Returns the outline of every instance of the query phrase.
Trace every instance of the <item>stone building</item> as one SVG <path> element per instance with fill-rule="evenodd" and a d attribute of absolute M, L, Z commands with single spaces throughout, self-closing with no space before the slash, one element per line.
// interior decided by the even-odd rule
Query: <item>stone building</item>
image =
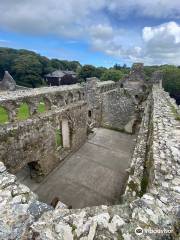
<path fill-rule="evenodd" d="M 53 86 L 68 85 L 77 83 L 77 79 L 76 74 L 74 71 L 69 71 L 57 70 L 53 72 L 48 74 L 44 76 L 46 83 L 47 81 L 48 86 Z"/>

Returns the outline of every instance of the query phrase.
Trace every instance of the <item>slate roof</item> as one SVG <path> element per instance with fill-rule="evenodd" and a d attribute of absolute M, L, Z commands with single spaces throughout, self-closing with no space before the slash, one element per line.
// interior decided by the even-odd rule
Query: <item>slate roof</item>
<path fill-rule="evenodd" d="M 57 70 L 53 72 L 45 75 L 45 77 L 56 77 L 61 78 L 66 75 L 68 74 L 69 75 L 76 76 L 76 73 L 73 71 L 67 71 Z"/>

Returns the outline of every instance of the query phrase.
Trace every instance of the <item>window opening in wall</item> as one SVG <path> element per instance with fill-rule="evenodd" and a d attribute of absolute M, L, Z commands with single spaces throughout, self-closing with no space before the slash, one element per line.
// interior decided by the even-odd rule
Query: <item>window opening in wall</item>
<path fill-rule="evenodd" d="M 23 120 L 27 119 L 30 115 L 29 112 L 29 108 L 27 104 L 28 103 L 22 103 L 19 108 L 17 113 L 17 117 L 19 120 Z"/>
<path fill-rule="evenodd" d="M 62 130 L 60 129 L 56 129 L 56 146 L 58 147 L 62 147 L 63 146 L 62 137 Z"/>
<path fill-rule="evenodd" d="M 88 112 L 88 117 L 91 118 L 92 116 L 92 111 L 90 109 Z"/>
<path fill-rule="evenodd" d="M 7 110 L 3 107 L 0 107 L 0 124 L 4 124 L 8 122 L 9 120 L 8 114 Z"/>
<path fill-rule="evenodd" d="M 63 148 L 70 148 L 70 133 L 69 124 L 67 119 L 62 119 L 61 125 L 62 129 L 62 138 Z"/>
<path fill-rule="evenodd" d="M 38 106 L 37 111 L 38 113 L 42 113 L 46 111 L 46 106 L 44 102 L 42 101 L 41 100 Z"/>

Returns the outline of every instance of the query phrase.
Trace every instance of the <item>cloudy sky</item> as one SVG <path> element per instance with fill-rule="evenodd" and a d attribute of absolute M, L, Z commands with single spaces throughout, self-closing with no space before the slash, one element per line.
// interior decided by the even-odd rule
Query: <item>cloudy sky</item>
<path fill-rule="evenodd" d="M 1 1 L 0 6 L 0 46 L 8 47 L 29 49 L 51 58 L 55 58 L 71 60 L 77 60 L 84 64 L 93 64 L 97 66 L 110 66 L 115 63 L 131 65 L 132 62 L 141 61 L 147 65 L 158 64 L 173 64 L 180 65 L 180 0 L 94 0 L 9 0 Z"/>

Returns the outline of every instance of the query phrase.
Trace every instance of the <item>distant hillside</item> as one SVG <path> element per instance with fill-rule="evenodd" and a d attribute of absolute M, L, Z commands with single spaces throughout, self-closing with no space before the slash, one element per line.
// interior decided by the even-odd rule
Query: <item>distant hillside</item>
<path fill-rule="evenodd" d="M 20 85 L 30 87 L 37 87 L 44 84 L 43 81 L 43 77 L 44 75 L 53 71 L 57 69 L 66 70 L 70 70 L 77 71 L 78 67 L 81 67 L 81 64 L 77 61 L 68 61 L 64 60 L 52 59 L 51 60 L 32 51 L 25 50 L 23 49 L 19 50 L 8 48 L 4 48 L 0 47 L 0 79 L 2 79 L 5 70 L 9 71 L 9 72 L 13 77 L 16 81 L 18 85 Z"/>

